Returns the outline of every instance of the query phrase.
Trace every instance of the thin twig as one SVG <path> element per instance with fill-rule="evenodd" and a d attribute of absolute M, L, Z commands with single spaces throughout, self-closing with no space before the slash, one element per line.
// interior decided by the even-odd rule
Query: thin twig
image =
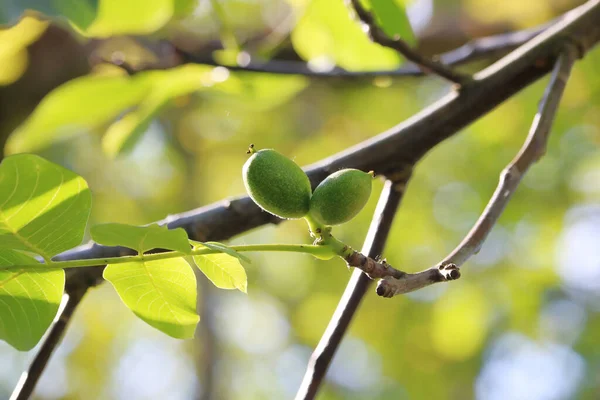
<path fill-rule="evenodd" d="M 403 277 L 405 273 L 392 267 L 385 259 L 377 259 L 369 256 L 357 251 L 353 251 L 349 256 L 345 258 L 348 267 L 354 267 L 365 273 L 369 278 L 373 279 L 389 277 L 393 277 L 399 279 Z"/>
<path fill-rule="evenodd" d="M 39 351 L 35 356 L 27 370 L 23 372 L 9 400 L 26 400 L 30 398 L 40 377 L 46 366 L 54 350 L 62 338 L 73 313 L 85 295 L 87 288 L 74 288 L 69 291 L 67 287 L 67 298 L 66 303 L 61 312 L 56 318 L 47 335 Z"/>
<path fill-rule="evenodd" d="M 568 13 L 558 22 L 521 47 L 477 75 L 474 84 L 459 93 L 453 92 L 406 121 L 379 135 L 310 166 L 306 170 L 314 187 L 331 173 L 342 168 L 355 168 L 367 171 L 371 170 L 394 181 L 393 172 L 405 167 L 411 167 L 431 149 L 524 88 L 546 74 L 557 57 L 556 49 L 567 37 L 582 44 L 582 55 L 600 40 L 600 28 L 597 22 L 600 18 L 600 0 L 592 0 Z M 171 228 L 183 227 L 191 239 L 201 241 L 211 241 L 227 240 L 233 236 L 268 223 L 281 223 L 279 219 L 259 209 L 248 196 L 212 203 L 204 207 L 167 218 L 164 222 Z M 66 260 L 110 257 L 131 254 L 129 249 L 103 246 L 93 243 L 88 243 L 59 255 L 55 260 Z M 84 290 L 102 282 L 102 268 L 76 268 L 67 272 L 67 284 Z M 50 351 L 57 345 L 55 341 Z"/>
<path fill-rule="evenodd" d="M 299 61 L 273 59 L 266 61 L 251 61 L 243 65 L 225 65 L 218 62 L 210 55 L 198 55 L 178 49 L 177 53 L 184 63 L 194 63 L 218 66 L 223 66 L 233 71 L 238 71 L 290 75 L 302 75 L 314 78 L 331 78 L 335 77 L 348 78 L 371 78 L 381 76 L 397 77 L 402 76 L 411 76 L 416 77 L 425 75 L 423 70 L 413 63 L 395 69 L 387 70 L 361 71 L 350 71 L 337 67 L 324 71 L 311 68 L 309 64 Z M 448 66 L 456 66 L 479 60 L 501 56 L 515 49 L 533 38 L 556 22 L 552 21 L 534 28 L 474 39 L 457 48 L 436 56 L 442 63 Z M 138 68 L 147 70 L 148 66 L 143 66 Z"/>
<path fill-rule="evenodd" d="M 359 270 L 355 270 L 325 331 L 311 357 L 301 385 L 296 395 L 295 400 L 314 399 L 337 349 L 370 284 L 371 280 L 366 274 Z M 372 258 L 382 254 L 393 220 L 404 192 L 404 185 L 387 181 L 382 192 L 361 252 Z"/>
<path fill-rule="evenodd" d="M 457 84 L 461 85 L 471 80 L 469 76 L 453 71 L 447 66 L 442 63 L 423 56 L 416 51 L 397 35 L 393 38 L 390 38 L 377 23 L 371 13 L 365 9 L 359 0 L 350 0 L 356 14 L 366 27 L 372 41 L 386 47 L 392 48 L 402 54 L 405 58 L 418 65 L 425 73 L 429 72 L 439 76 Z"/>
<path fill-rule="evenodd" d="M 392 297 L 398 294 L 409 292 L 437 282 L 455 279 L 460 276 L 458 269 L 472 256 L 478 252 L 517 188 L 520 182 L 530 166 L 542 157 L 546 150 L 547 141 L 558 107 L 572 68 L 578 56 L 577 48 L 569 42 L 555 64 L 550 81 L 546 89 L 524 144 L 515 157 L 501 172 L 499 182 L 495 191 L 481 215 L 471 230 L 457 247 L 437 265 L 428 270 L 415 274 L 408 274 L 399 279 L 387 277 L 380 281 L 377 288 L 377 293 L 384 297 Z"/>

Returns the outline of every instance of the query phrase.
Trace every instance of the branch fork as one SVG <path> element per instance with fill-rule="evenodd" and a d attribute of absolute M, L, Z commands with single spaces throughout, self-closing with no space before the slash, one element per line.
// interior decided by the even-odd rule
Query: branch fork
<path fill-rule="evenodd" d="M 408 60 L 414 63 L 426 74 L 431 73 L 439 76 L 449 81 L 461 86 L 471 81 L 471 77 L 454 71 L 450 68 L 437 60 L 428 58 L 420 54 L 397 35 L 390 38 L 376 22 L 372 14 L 364 8 L 359 0 L 348 0 L 363 25 L 365 31 L 373 42 L 392 49 L 396 50 Z"/>
<path fill-rule="evenodd" d="M 459 268 L 472 256 L 478 252 L 529 168 L 545 154 L 548 136 L 572 67 L 578 56 L 577 47 L 573 44 L 566 44 L 555 64 L 550 82 L 545 91 L 525 142 L 515 157 L 500 173 L 499 182 L 495 191 L 481 215 L 471 230 L 457 247 L 443 260 L 437 266 L 415 274 L 405 274 L 399 277 L 387 276 L 378 282 L 377 293 L 383 297 L 391 297 L 416 290 L 435 283 L 458 279 L 461 275 Z"/>

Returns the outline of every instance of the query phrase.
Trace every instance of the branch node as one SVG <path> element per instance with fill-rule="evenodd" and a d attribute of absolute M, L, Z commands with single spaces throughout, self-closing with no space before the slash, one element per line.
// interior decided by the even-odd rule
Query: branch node
<path fill-rule="evenodd" d="M 500 180 L 506 184 L 511 182 L 515 180 L 519 180 L 522 178 L 522 174 L 516 164 L 508 167 L 504 169 L 501 173 L 501 175 Z"/>
<path fill-rule="evenodd" d="M 364 272 L 372 279 L 378 278 L 393 277 L 400 280 L 406 273 L 398 270 L 389 265 L 385 259 L 380 259 L 378 256 L 377 260 L 366 256 L 359 252 L 353 251 L 354 252 L 345 258 L 348 267 L 356 267 Z"/>
<path fill-rule="evenodd" d="M 570 52 L 575 52 L 574 58 L 580 59 L 596 44 L 586 37 L 577 39 L 574 35 L 566 35 L 565 38 L 565 42 L 564 47 L 562 50 L 563 53 Z"/>
<path fill-rule="evenodd" d="M 448 263 L 450 264 L 446 264 L 439 267 L 439 271 L 442 276 L 446 281 L 455 280 L 459 279 L 461 276 L 460 270 L 458 266 L 457 265 L 453 263 Z"/>
<path fill-rule="evenodd" d="M 391 298 L 396 294 L 393 285 L 390 284 L 390 279 L 388 278 L 384 278 L 379 281 L 377 285 L 376 292 L 380 297 L 389 298 Z"/>
<path fill-rule="evenodd" d="M 359 18 L 364 30 L 373 42 L 385 47 L 393 49 L 400 53 L 408 60 L 414 63 L 425 73 L 431 73 L 441 77 L 460 86 L 473 80 L 470 76 L 456 72 L 444 64 L 433 59 L 427 58 L 416 51 L 397 34 L 392 37 L 386 34 L 382 28 L 378 26 L 372 13 L 365 9 L 359 0 L 348 0 L 354 10 L 357 17 Z"/>

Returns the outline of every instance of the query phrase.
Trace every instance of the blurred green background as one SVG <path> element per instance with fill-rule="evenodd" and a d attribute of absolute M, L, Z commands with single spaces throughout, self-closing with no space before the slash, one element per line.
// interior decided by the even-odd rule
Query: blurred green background
<path fill-rule="evenodd" d="M 179 62 L 171 44 L 196 54 L 212 54 L 223 62 L 248 58 L 306 59 L 317 70 L 337 65 L 353 70 L 392 68 L 402 63 L 397 54 L 369 43 L 339 0 L 108 1 L 53 2 L 53 7 L 31 0 L 25 5 L 52 16 L 68 16 L 44 23 L 35 14 L 0 32 L 0 135 L 5 153 L 34 152 L 75 171 L 87 180 L 93 192 L 92 223 L 115 222 L 142 224 L 245 192 L 240 174 L 249 142 L 260 148 L 275 148 L 304 166 L 395 126 L 449 91 L 449 86 L 436 78 L 316 79 L 229 71 L 222 68 L 195 66 L 125 76 L 125 71 L 102 60 L 143 68 L 148 65 L 167 69 Z M 600 96 L 600 52 L 597 48 L 576 64 L 559 110 L 546 156 L 531 169 L 479 254 L 466 263 L 461 280 L 385 301 L 370 290 L 329 371 L 320 399 L 597 399 L 600 395 Z M 253 254 L 247 295 L 214 289 L 200 276 L 201 321 L 195 341 L 174 340 L 143 323 L 124 307 L 109 284 L 90 290 L 37 387 L 35 399 L 292 399 L 304 373 L 308 357 L 322 335 L 350 275 L 341 260 L 321 261 L 299 254 Z M 384 255 L 397 268 L 415 272 L 436 263 L 458 243 L 473 224 L 495 188 L 499 172 L 510 161 L 523 142 L 548 78 L 531 86 L 427 155 L 418 165 L 395 222 Z M 477 37 L 541 24 L 581 3 L 573 0 L 415 0 L 406 4 L 419 49 L 427 55 L 451 49 Z M 310 241 L 302 221 L 290 221 L 276 227 L 266 226 L 235 238 L 232 243 L 297 243 Z M 21 373 L 36 352 L 21 353 L 0 342 L 0 398 L 8 398 Z M 370 203 L 354 221 L 335 229 L 339 238 L 360 249 L 383 182 L 377 181 Z M 18 0 L 0 2 L 0 21 L 13 24 L 18 22 Z M 471 72 L 486 66 L 480 63 L 462 69 Z"/>

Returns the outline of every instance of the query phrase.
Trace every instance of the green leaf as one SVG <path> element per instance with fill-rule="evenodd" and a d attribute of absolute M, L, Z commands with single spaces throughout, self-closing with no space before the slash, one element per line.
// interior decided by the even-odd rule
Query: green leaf
<path fill-rule="evenodd" d="M 91 229 L 91 235 L 94 241 L 100 244 L 110 246 L 121 246 L 130 248 L 139 252 L 140 254 L 152 249 L 158 248 L 178 251 L 184 253 L 190 253 L 191 249 L 187 234 L 183 228 L 169 229 L 165 226 L 160 226 L 156 224 L 145 226 L 138 226 L 116 223 L 108 223 L 93 226 Z"/>
<path fill-rule="evenodd" d="M 174 17 L 183 17 L 191 13 L 197 6 L 199 0 L 174 0 Z"/>
<path fill-rule="evenodd" d="M 175 258 L 165 260 L 132 262 L 128 263 L 107 265 L 102 276 L 113 285 L 123 302 L 140 318 L 150 325 L 175 338 L 192 338 L 199 319 L 196 309 L 196 281 L 194 273 L 184 258 Z"/>
<path fill-rule="evenodd" d="M 40 104 L 29 119 L 10 136 L 6 148 L 6 153 L 14 153 L 36 151 L 58 141 L 99 128 L 113 121 L 120 113 L 139 105 L 110 126 L 103 138 L 103 149 L 110 156 L 115 156 L 126 152 L 133 148 L 156 116 L 172 99 L 200 90 L 237 95 L 249 92 L 256 98 L 257 103 L 272 102 L 276 99 L 286 98 L 301 88 L 303 80 L 281 80 L 279 93 L 275 84 L 264 94 L 259 82 L 246 85 L 239 79 L 231 76 L 225 68 L 190 64 L 164 71 L 150 71 L 137 74 L 133 77 L 107 77 L 89 76 L 78 78 L 63 85 L 51 92 Z"/>
<path fill-rule="evenodd" d="M 379 25 L 389 37 L 397 36 L 403 40 L 411 44 L 415 44 L 416 41 L 410 22 L 406 13 L 404 1 L 400 0 L 365 0 L 369 3 L 371 11 L 374 15 Z"/>
<path fill-rule="evenodd" d="M 229 76 L 227 71 L 223 68 L 189 64 L 165 71 L 153 71 L 141 74 L 151 88 L 138 107 L 113 123 L 102 138 L 102 146 L 105 153 L 110 157 L 115 157 L 127 153 L 133 149 L 151 123 L 166 106 L 175 98 L 200 91 L 232 95 L 238 100 L 251 105 L 254 109 L 265 110 L 285 102 L 296 94 L 309 83 L 304 77 L 294 76 L 260 76 L 260 74 L 244 74 L 242 80 L 235 76 Z"/>
<path fill-rule="evenodd" d="M 127 153 L 133 149 L 135 145 L 140 139 L 162 107 L 162 105 L 154 103 L 150 101 L 147 101 L 142 103 L 138 109 L 127 114 L 110 126 L 102 139 L 102 148 L 105 154 L 111 158 L 114 158 L 119 155 Z"/>
<path fill-rule="evenodd" d="M 150 34 L 162 28 L 174 18 L 183 16 L 192 11 L 196 0 L 129 0 L 125 1 L 117 0 L 20 0 L 3 0 L 0 4 L 0 24 L 14 23 L 28 10 L 35 10 L 49 17 L 66 19 L 84 36 L 99 37 L 134 34 Z"/>
<path fill-rule="evenodd" d="M 216 83 L 213 75 L 214 68 L 200 65 L 190 65 L 192 64 L 164 71 L 155 71 L 144 74 L 152 88 L 136 110 L 130 112 L 110 126 L 103 138 L 102 144 L 104 152 L 111 157 L 130 151 L 141 137 L 156 116 L 170 100 L 176 97 L 188 94 L 201 89 L 207 89 Z"/>
<path fill-rule="evenodd" d="M 342 1 L 318 0 L 312 0 L 308 6 L 304 15 L 293 30 L 291 37 L 294 48 L 301 57 L 318 66 L 320 63 L 324 67 L 338 65 L 349 70 L 370 70 L 395 68 L 399 65 L 400 57 L 397 52 L 373 43 L 362 30 L 359 23 L 351 18 L 349 10 Z"/>
<path fill-rule="evenodd" d="M 136 34 L 149 34 L 154 32 L 163 27 L 166 23 L 170 21 L 174 13 L 174 0 L 102 0 L 99 4 L 99 8 L 97 16 L 93 23 L 82 32 L 87 36 L 100 37 L 105 37 L 117 35 Z"/>
<path fill-rule="evenodd" d="M 308 86 L 309 82 L 305 77 L 298 75 L 290 75 L 286 76 L 282 75 L 240 73 L 236 75 L 243 77 L 242 86 L 238 90 L 236 94 L 240 101 L 244 102 L 249 106 L 256 110 L 265 111 L 285 103 L 296 96 L 299 92 Z"/>
<path fill-rule="evenodd" d="M 10 154 L 35 151 L 39 150 L 58 140 L 65 139 L 78 134 L 82 134 L 109 122 L 125 109 L 138 103 L 149 92 L 149 86 L 144 78 L 85 76 L 68 82 L 54 90 L 44 98 L 24 124 L 19 127 L 8 139 L 5 151 Z"/>
<path fill-rule="evenodd" d="M 199 242 L 191 240 L 190 239 L 190 243 L 196 247 L 201 247 L 203 246 L 229 255 L 247 263 L 251 263 L 251 260 L 246 256 L 238 252 L 226 245 L 218 242 Z"/>
<path fill-rule="evenodd" d="M 53 320 L 58 310 L 63 293 L 65 282 L 65 275 L 63 270 L 47 270 L 39 269 L 18 270 L 12 269 L 0 269 L 0 339 L 5 341 L 18 350 L 27 351 L 34 347 L 41 338 Z M 13 250 L 0 249 L 0 266 L 34 264 L 38 262 L 33 258 Z"/>
<path fill-rule="evenodd" d="M 0 65 L 3 65 L 0 69 L 0 86 L 4 85 L 8 85 L 12 83 L 22 76 L 29 64 L 27 47 L 37 40 L 45 31 L 48 25 L 48 21 L 41 21 L 33 17 L 27 16 L 19 21 L 19 23 L 8 29 L 0 29 Z"/>
<path fill-rule="evenodd" d="M 51 1 L 43 0 L 3 0 L 0 4 L 0 24 L 7 24 L 16 22 L 23 14 L 26 10 L 35 10 L 49 17 L 63 17 L 69 20 L 72 24 L 80 29 L 85 29 L 95 20 L 98 9 L 98 0 L 55 0 Z"/>
<path fill-rule="evenodd" d="M 225 58 L 236 58 L 240 50 L 240 46 L 236 37 L 235 32 L 229 20 L 229 14 L 225 8 L 225 4 L 219 0 L 210 0 L 211 7 L 214 14 L 214 18 L 217 20 L 220 27 L 220 33 L 221 41 L 224 51 L 229 55 L 224 55 Z"/>
<path fill-rule="evenodd" d="M 91 207 L 91 194 L 85 180 L 76 174 L 60 166 L 45 160 L 39 156 L 28 154 L 20 154 L 5 158 L 0 165 L 0 248 L 9 248 L 36 253 L 49 260 L 52 256 L 81 244 Z"/>
<path fill-rule="evenodd" d="M 221 253 L 215 254 L 193 256 L 193 260 L 198 267 L 211 282 L 217 287 L 223 289 L 237 289 L 244 293 L 247 293 L 247 278 L 246 273 L 238 258 L 228 254 Z M 218 249 L 223 251 L 221 247 Z"/>

